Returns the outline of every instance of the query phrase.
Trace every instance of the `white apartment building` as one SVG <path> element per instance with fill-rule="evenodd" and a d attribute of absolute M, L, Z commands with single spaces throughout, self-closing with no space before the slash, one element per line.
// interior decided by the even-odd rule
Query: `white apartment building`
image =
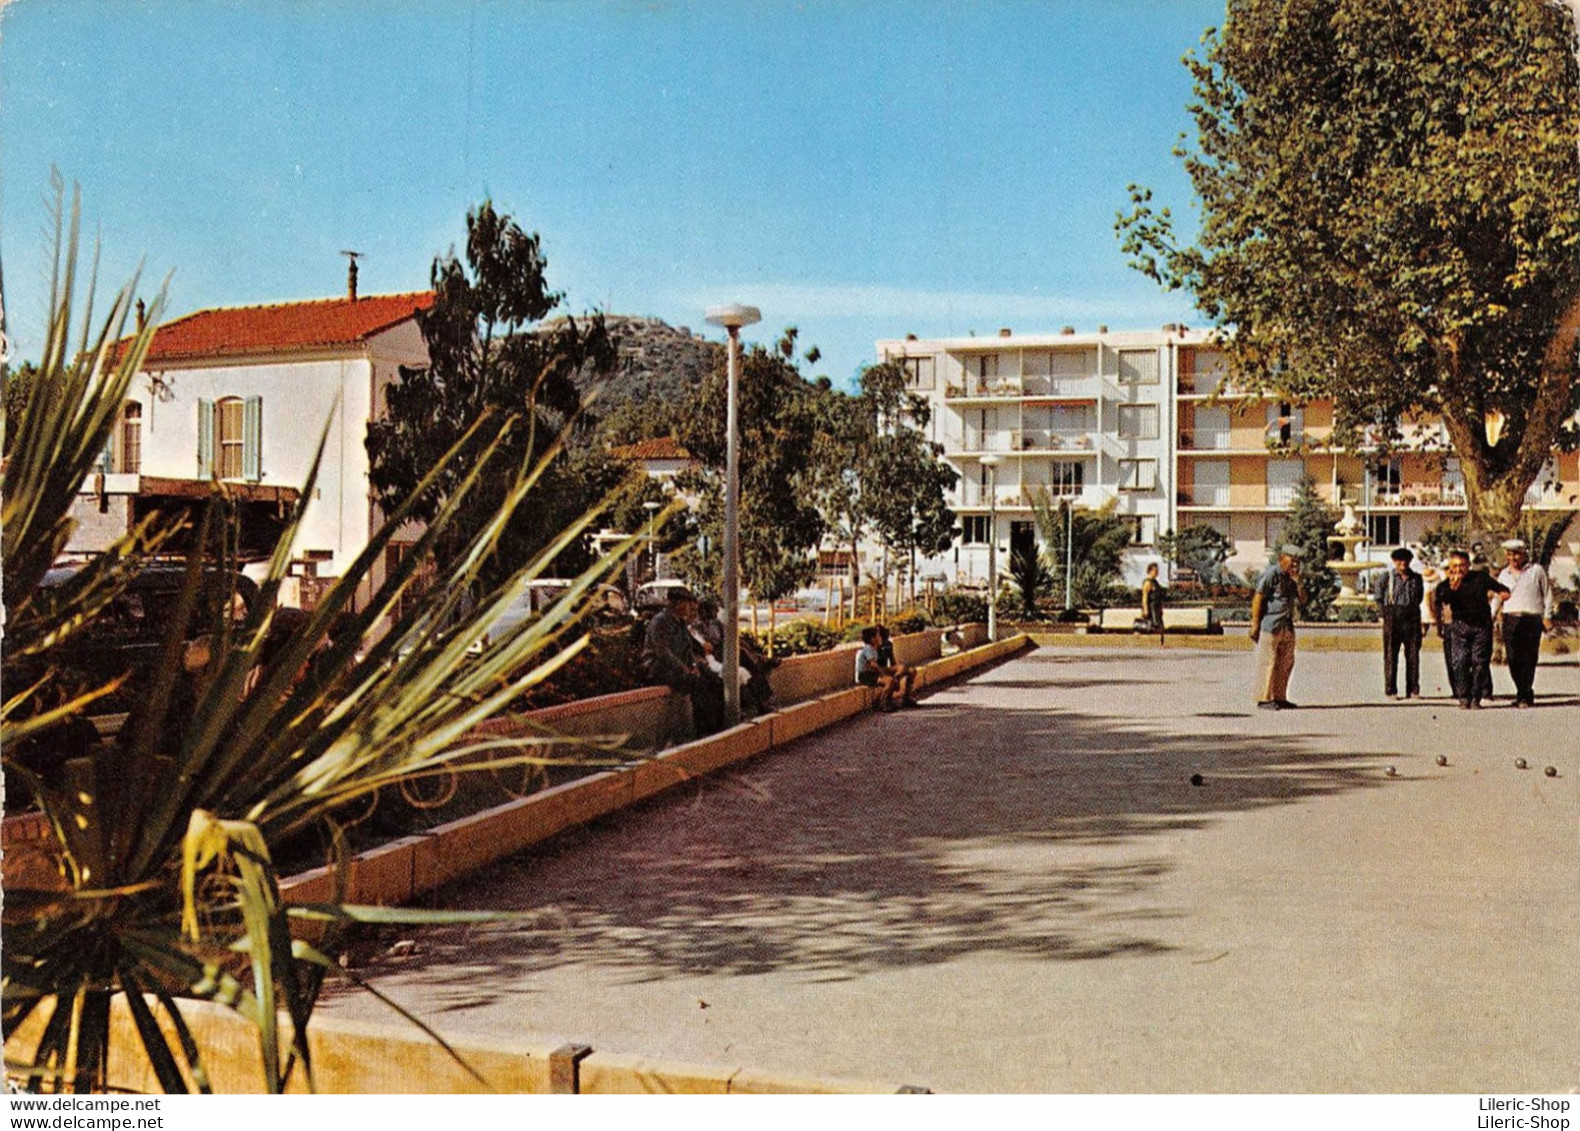
<path fill-rule="evenodd" d="M 1006 328 L 990 338 L 880 340 L 876 346 L 879 357 L 904 361 L 913 391 L 927 398 L 931 412 L 926 431 L 961 478 L 952 505 L 961 518 L 961 540 L 946 557 L 929 562 L 924 572 L 941 573 L 953 584 L 987 581 L 989 539 L 997 538 L 1001 569 L 1013 547 L 1036 543 L 1032 499 L 1038 487 L 1085 509 L 1112 503 L 1133 525 L 1133 549 L 1125 564 L 1127 582 L 1138 583 L 1148 562 L 1157 561 L 1156 538 L 1173 525 L 1173 439 L 1176 429 L 1174 388 L 1181 344 L 1205 342 L 1207 335 L 1171 325 L 1160 330 L 1080 333 L 1068 328 L 1056 334 L 1016 335 Z"/>
<path fill-rule="evenodd" d="M 961 478 L 952 505 L 960 517 L 961 539 L 945 557 L 928 562 L 923 571 L 954 583 L 986 582 L 989 537 L 997 538 L 1001 570 L 1012 547 L 1036 539 L 1030 496 L 1040 486 L 1082 508 L 1114 503 L 1133 525 L 1133 547 L 1125 563 L 1126 583 L 1137 584 L 1148 562 L 1160 561 L 1158 535 L 1197 523 L 1212 525 L 1234 546 L 1227 567 L 1237 573 L 1265 565 L 1301 479 L 1309 475 L 1330 506 L 1353 505 L 1372 542 L 1363 552 L 1382 564 L 1393 547 L 1418 543 L 1429 530 L 1465 511 L 1464 479 L 1440 421 L 1423 420 L 1405 426 L 1406 448 L 1386 455 L 1331 447 L 1332 402 L 1299 405 L 1225 388 L 1226 362 L 1211 333 L 1170 325 L 1159 330 L 1019 335 L 1001 329 L 996 337 L 879 341 L 878 356 L 904 362 L 913 391 L 927 398 L 931 412 L 926 431 Z M 1532 513 L 1553 515 L 1580 508 L 1580 453 L 1556 453 L 1525 499 Z M 1554 561 L 1554 579 L 1567 582 L 1580 558 L 1580 531 L 1573 531 Z M 998 457 L 996 468 L 982 462 L 989 453 Z"/>

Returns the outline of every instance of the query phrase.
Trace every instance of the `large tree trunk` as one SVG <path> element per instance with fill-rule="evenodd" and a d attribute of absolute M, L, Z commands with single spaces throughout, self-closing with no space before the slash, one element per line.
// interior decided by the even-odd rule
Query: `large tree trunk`
<path fill-rule="evenodd" d="M 1490 541 L 1511 536 L 1518 529 L 1525 495 L 1545 466 L 1569 411 L 1580 342 L 1580 295 L 1575 296 L 1563 312 L 1544 353 L 1538 382 L 1520 419 L 1511 413 L 1507 428 L 1495 444 L 1489 442 L 1484 414 L 1494 406 L 1476 397 L 1445 398 L 1444 421 L 1464 472 L 1467 501 L 1467 527 L 1472 540 Z M 1453 386 L 1468 392 L 1464 383 L 1454 381 Z"/>

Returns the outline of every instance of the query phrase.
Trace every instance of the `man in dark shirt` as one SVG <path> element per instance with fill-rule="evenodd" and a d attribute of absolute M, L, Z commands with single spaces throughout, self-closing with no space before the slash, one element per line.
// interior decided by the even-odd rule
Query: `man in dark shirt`
<path fill-rule="evenodd" d="M 1462 551 L 1452 551 L 1447 559 L 1447 579 L 1435 588 L 1432 601 L 1432 615 L 1440 636 L 1444 636 L 1454 690 L 1462 709 L 1480 709 L 1484 698 L 1490 698 L 1492 690 L 1490 667 L 1492 644 L 1492 619 L 1490 596 L 1495 593 L 1507 595 L 1510 590 L 1483 570 L 1471 570 L 1469 555 Z M 1446 607 L 1452 619 L 1445 634 L 1442 614 Z"/>
<path fill-rule="evenodd" d="M 1424 579 L 1409 567 L 1414 555 L 1408 548 L 1400 547 L 1390 555 L 1394 567 L 1373 582 L 1372 595 L 1378 604 L 1382 615 L 1385 693 L 1388 698 L 1399 698 L 1397 677 L 1399 652 L 1404 651 L 1406 674 L 1406 697 L 1420 698 L 1420 655 L 1422 639 L 1421 606 L 1424 595 Z"/>

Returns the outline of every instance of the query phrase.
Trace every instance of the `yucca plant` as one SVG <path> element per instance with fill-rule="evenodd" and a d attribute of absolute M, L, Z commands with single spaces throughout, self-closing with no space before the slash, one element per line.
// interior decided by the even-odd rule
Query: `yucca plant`
<path fill-rule="evenodd" d="M 63 588 L 38 585 L 70 533 L 69 507 L 105 440 L 153 332 L 144 328 L 118 350 L 136 280 L 121 291 L 98 336 L 69 349 L 79 213 L 74 196 L 68 221 L 57 192 L 57 269 L 49 333 L 38 388 L 22 414 L 3 480 L 7 698 L 1 736 L 7 775 L 26 786 L 60 842 L 63 890 L 5 892 L 3 1002 L 6 1034 L 47 1002 L 53 1005 L 31 1064 L 6 1064 L 33 1088 L 96 1090 L 106 1084 L 112 996 L 124 993 L 150 1065 L 166 1091 L 208 1090 L 201 1052 L 180 1017 L 183 997 L 221 1001 L 257 1025 L 264 1084 L 279 1091 L 297 1065 L 312 1084 L 306 1030 L 324 976 L 341 970 L 332 960 L 334 933 L 355 922 L 428 919 L 423 913 L 339 905 L 283 906 L 272 858 L 279 844 L 321 825 L 337 846 L 335 814 L 373 791 L 415 776 L 547 761 L 552 737 L 467 743 L 468 732 L 580 651 L 575 623 L 599 585 L 643 539 L 636 535 L 576 580 L 552 608 L 493 639 L 479 658 L 467 654 L 502 610 L 588 527 L 590 513 L 564 531 L 496 591 L 474 600 L 479 574 L 513 509 L 533 490 L 560 446 L 514 471 L 504 507 L 414 599 L 420 565 L 474 490 L 501 438 L 526 419 L 483 420 L 431 473 L 456 475 L 459 486 L 413 547 L 375 588 L 373 567 L 410 514 L 399 506 L 309 615 L 282 642 L 275 602 L 318 471 L 317 459 L 249 612 L 239 620 L 217 615 L 196 652 L 188 645 L 205 576 L 230 576 L 224 487 L 188 534 L 187 583 L 136 706 L 116 736 L 89 752 L 53 753 L 50 736 L 107 689 L 51 697 L 50 651 L 112 601 L 147 553 L 170 536 L 174 524 L 151 520 Z M 463 468 L 457 454 L 481 432 L 489 439 L 484 458 Z M 153 1009 L 168 1016 L 177 1039 L 166 1040 Z"/>

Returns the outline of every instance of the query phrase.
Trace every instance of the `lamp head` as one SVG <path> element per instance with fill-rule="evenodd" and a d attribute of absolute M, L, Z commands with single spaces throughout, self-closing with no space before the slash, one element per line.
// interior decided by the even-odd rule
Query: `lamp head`
<path fill-rule="evenodd" d="M 729 304 L 707 308 L 705 312 L 706 321 L 733 331 L 747 325 L 755 324 L 761 320 L 760 311 L 755 307 L 738 304 Z"/>
<path fill-rule="evenodd" d="M 987 454 L 978 458 L 981 465 L 991 468 L 995 468 L 1003 461 L 1000 456 L 993 454 Z"/>

